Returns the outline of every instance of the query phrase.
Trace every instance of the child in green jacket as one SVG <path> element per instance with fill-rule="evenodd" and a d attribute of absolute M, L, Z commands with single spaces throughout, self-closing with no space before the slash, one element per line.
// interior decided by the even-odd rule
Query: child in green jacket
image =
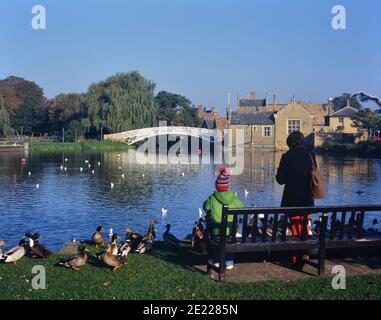
<path fill-rule="evenodd" d="M 229 191 L 229 185 L 230 179 L 228 174 L 226 168 L 221 168 L 220 173 L 217 178 L 215 183 L 216 191 L 203 203 L 203 208 L 206 213 L 206 220 L 209 231 L 212 238 L 218 239 L 220 232 L 220 226 L 222 218 L 222 210 L 224 205 L 226 205 L 230 208 L 242 208 L 243 204 L 234 192 Z M 226 260 L 226 269 L 233 269 L 233 255 L 227 253 Z M 231 235 L 231 231 L 233 219 L 233 215 L 228 217 L 227 231 L 227 235 Z M 218 265 L 219 256 L 217 254 L 213 256 L 214 265 Z"/>

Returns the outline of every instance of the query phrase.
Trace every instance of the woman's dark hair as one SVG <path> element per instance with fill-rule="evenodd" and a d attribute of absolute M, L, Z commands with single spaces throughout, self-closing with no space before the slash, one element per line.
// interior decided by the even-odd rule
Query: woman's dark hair
<path fill-rule="evenodd" d="M 299 131 L 295 131 L 291 133 L 290 133 L 287 139 L 287 144 L 290 149 L 293 149 L 298 147 L 302 147 L 304 144 L 304 135 Z"/>

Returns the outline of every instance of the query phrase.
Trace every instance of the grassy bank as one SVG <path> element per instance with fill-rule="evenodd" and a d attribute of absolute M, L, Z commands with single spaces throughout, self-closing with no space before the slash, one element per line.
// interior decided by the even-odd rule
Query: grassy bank
<path fill-rule="evenodd" d="M 93 140 L 86 140 L 88 141 L 76 142 L 45 142 L 31 143 L 29 147 L 31 151 L 46 152 L 59 152 L 66 151 L 64 152 L 77 151 L 125 151 L 133 147 L 124 143 L 113 141 L 105 140 L 101 141 Z"/>
<path fill-rule="evenodd" d="M 202 262 L 202 258 L 192 253 L 187 245 L 171 250 L 167 249 L 162 243 L 155 243 L 153 250 L 147 255 L 131 254 L 123 268 L 115 272 L 105 267 L 96 259 L 91 257 L 88 263 L 78 273 L 55 265 L 63 255 L 55 255 L 44 261 L 24 258 L 15 265 L 0 264 L 0 290 L 2 299 L 198 299 L 328 299 L 381 299 L 381 275 L 347 277 L 347 290 L 332 290 L 330 278 L 309 278 L 291 282 L 271 281 L 251 283 L 219 283 L 210 279 L 204 273 L 193 271 L 189 266 L 196 262 Z M 31 269 L 36 264 L 45 265 L 47 277 L 47 290 L 31 290 L 32 275 Z"/>
<path fill-rule="evenodd" d="M 316 149 L 318 154 L 337 155 L 351 155 L 361 157 L 368 157 L 381 158 L 381 143 L 371 142 L 363 142 L 358 144 L 350 143 L 328 143 Z"/>

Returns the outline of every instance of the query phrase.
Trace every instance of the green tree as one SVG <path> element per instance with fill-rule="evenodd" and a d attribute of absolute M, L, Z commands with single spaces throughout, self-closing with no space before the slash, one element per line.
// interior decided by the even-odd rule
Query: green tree
<path fill-rule="evenodd" d="M 167 121 L 167 125 L 182 126 L 186 126 L 197 127 L 201 124 L 201 119 L 197 115 L 197 109 L 192 106 L 190 100 L 183 96 L 176 94 L 164 91 L 160 91 L 155 98 L 155 102 L 157 109 L 157 117 L 158 121 Z"/>
<path fill-rule="evenodd" d="M 357 114 L 355 118 L 353 120 L 355 128 L 356 127 L 365 131 L 369 134 L 373 131 L 380 130 L 381 128 L 381 119 L 380 115 L 379 115 L 367 107 L 366 109 L 360 110 Z"/>
<path fill-rule="evenodd" d="M 32 81 L 28 81 L 20 77 L 10 76 L 5 79 L 0 81 L 0 93 L 3 97 L 5 102 L 5 107 L 9 114 L 12 127 L 19 132 L 22 127 L 25 133 L 40 132 L 46 132 L 47 126 L 47 100 L 44 96 L 43 91 L 37 84 Z"/>
<path fill-rule="evenodd" d="M 72 121 L 78 121 L 82 119 L 85 115 L 86 103 L 86 98 L 84 94 L 69 93 L 71 94 L 60 94 L 53 98 L 50 102 L 48 108 L 49 126 L 51 132 L 57 131 L 61 131 L 63 128 L 68 129 L 69 125 Z M 75 125 L 78 127 L 78 124 Z"/>
<path fill-rule="evenodd" d="M 9 135 L 13 133 L 13 129 L 11 127 L 10 118 L 9 120 L 9 115 L 5 107 L 5 104 L 3 99 L 0 95 L 0 136 L 4 136 Z"/>
<path fill-rule="evenodd" d="M 136 71 L 126 73 L 120 73 L 110 77 L 103 81 L 91 85 L 88 90 L 87 95 L 87 116 L 83 121 L 84 126 L 90 136 L 98 136 L 102 127 L 104 133 L 111 133 L 152 126 L 155 124 L 156 112 L 154 102 L 154 94 L 155 84 L 151 81 L 147 80 Z"/>
<path fill-rule="evenodd" d="M 359 102 L 356 97 L 351 97 L 351 94 L 347 93 L 343 93 L 342 95 L 334 98 L 333 101 L 333 111 L 335 112 L 347 106 L 348 102 L 348 98 L 351 107 L 357 109 L 357 110 L 361 110 L 363 107 Z"/>

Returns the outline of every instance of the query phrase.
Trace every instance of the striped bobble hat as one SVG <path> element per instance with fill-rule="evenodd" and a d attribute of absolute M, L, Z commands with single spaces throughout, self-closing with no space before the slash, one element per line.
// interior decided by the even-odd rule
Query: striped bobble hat
<path fill-rule="evenodd" d="M 217 177 L 217 178 L 215 182 L 215 187 L 217 191 L 228 191 L 229 189 L 229 176 L 227 173 L 227 172 L 226 168 L 220 168 L 220 173 Z"/>

